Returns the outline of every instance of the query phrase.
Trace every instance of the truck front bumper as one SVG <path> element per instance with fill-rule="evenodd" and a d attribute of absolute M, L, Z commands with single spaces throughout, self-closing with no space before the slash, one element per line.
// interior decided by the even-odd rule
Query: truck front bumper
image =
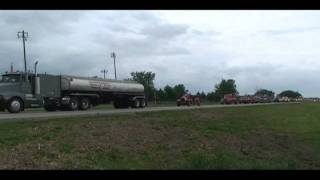
<path fill-rule="evenodd" d="M 5 98 L 4 100 L 3 96 L 0 95 L 0 111 L 5 111 L 5 106 L 6 108 L 5 103 Z"/>

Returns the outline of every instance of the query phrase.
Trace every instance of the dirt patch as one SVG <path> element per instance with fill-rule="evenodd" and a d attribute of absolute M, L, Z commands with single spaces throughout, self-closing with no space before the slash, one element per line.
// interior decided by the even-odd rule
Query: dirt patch
<path fill-rule="evenodd" d="M 0 169 L 55 169 L 61 167 L 61 163 L 63 158 L 61 154 L 54 148 L 52 147 L 52 143 L 43 143 L 31 142 L 33 143 L 21 144 L 18 145 L 13 148 L 3 151 L 0 160 Z"/>
<path fill-rule="evenodd" d="M 129 151 L 133 152 L 142 151 L 146 151 L 153 146 L 159 144 L 164 144 L 172 148 L 179 148 L 186 145 L 187 141 L 188 134 L 184 129 L 177 127 L 168 127 L 160 125 L 154 125 L 143 122 L 139 122 L 127 121 L 122 123 L 118 122 L 112 122 L 105 126 L 101 125 L 91 125 L 90 127 L 87 125 L 82 126 L 81 130 L 86 132 L 85 134 L 81 135 L 77 138 L 75 143 L 79 148 L 80 151 L 86 151 L 93 148 L 94 149 L 98 148 L 103 149 L 117 149 L 123 151 Z"/>

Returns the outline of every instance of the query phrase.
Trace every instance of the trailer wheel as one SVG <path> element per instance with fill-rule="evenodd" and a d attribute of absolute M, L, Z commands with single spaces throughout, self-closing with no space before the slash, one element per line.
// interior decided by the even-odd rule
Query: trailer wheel
<path fill-rule="evenodd" d="M 73 96 L 70 100 L 69 107 L 70 110 L 74 111 L 79 109 L 79 103 L 78 98 L 74 97 Z"/>
<path fill-rule="evenodd" d="M 131 107 L 134 108 L 139 108 L 140 107 L 140 103 L 139 99 L 135 99 L 134 102 Z"/>
<path fill-rule="evenodd" d="M 120 108 L 120 106 L 118 102 L 116 101 L 113 102 L 114 108 L 116 108 L 116 109 Z"/>
<path fill-rule="evenodd" d="M 22 109 L 23 104 L 20 99 L 16 98 L 11 98 L 13 99 L 9 100 L 7 110 L 11 113 L 19 113 L 23 108 Z"/>
<path fill-rule="evenodd" d="M 89 98 L 82 98 L 80 104 L 80 109 L 82 110 L 86 110 L 90 108 L 90 102 Z"/>

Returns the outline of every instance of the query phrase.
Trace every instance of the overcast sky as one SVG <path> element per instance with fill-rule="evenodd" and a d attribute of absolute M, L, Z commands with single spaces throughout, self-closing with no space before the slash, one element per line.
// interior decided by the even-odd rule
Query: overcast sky
<path fill-rule="evenodd" d="M 130 78 L 130 72 L 137 71 L 152 71 L 156 73 L 155 84 L 157 88 L 182 83 L 193 93 L 199 91 L 209 92 L 213 90 L 215 84 L 224 79 L 230 78 L 235 79 L 240 94 L 253 93 L 260 88 L 270 89 L 279 94 L 282 90 L 292 89 L 300 92 L 305 96 L 320 96 L 320 20 L 320 11 L 241 11 L 0 11 L 0 73 L 10 70 L 10 64 L 14 63 L 14 69 L 23 70 L 23 51 L 21 39 L 17 39 L 17 32 L 23 30 L 29 32 L 29 37 L 26 43 L 28 69 L 33 68 L 34 61 L 39 60 L 39 71 L 55 74 L 65 74 L 87 76 L 104 76 L 100 71 L 104 68 L 108 70 L 107 78 L 114 78 L 113 62 L 110 56 L 111 51 L 116 52 L 117 76 L 121 79 Z"/>

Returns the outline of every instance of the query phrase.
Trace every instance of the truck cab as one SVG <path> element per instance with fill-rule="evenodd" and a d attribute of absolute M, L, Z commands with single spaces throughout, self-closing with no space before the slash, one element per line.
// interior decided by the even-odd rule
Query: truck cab
<path fill-rule="evenodd" d="M 17 113 L 24 110 L 25 107 L 37 107 L 41 106 L 42 100 L 40 100 L 36 94 L 36 78 L 35 74 L 27 74 L 19 72 L 9 72 L 11 73 L 7 73 L 0 76 L 0 111 L 5 111 L 5 109 L 12 113 Z"/>
<path fill-rule="evenodd" d="M 236 95 L 234 94 L 225 94 L 221 100 L 220 103 L 223 104 L 236 104 L 238 103 L 238 99 Z"/>

